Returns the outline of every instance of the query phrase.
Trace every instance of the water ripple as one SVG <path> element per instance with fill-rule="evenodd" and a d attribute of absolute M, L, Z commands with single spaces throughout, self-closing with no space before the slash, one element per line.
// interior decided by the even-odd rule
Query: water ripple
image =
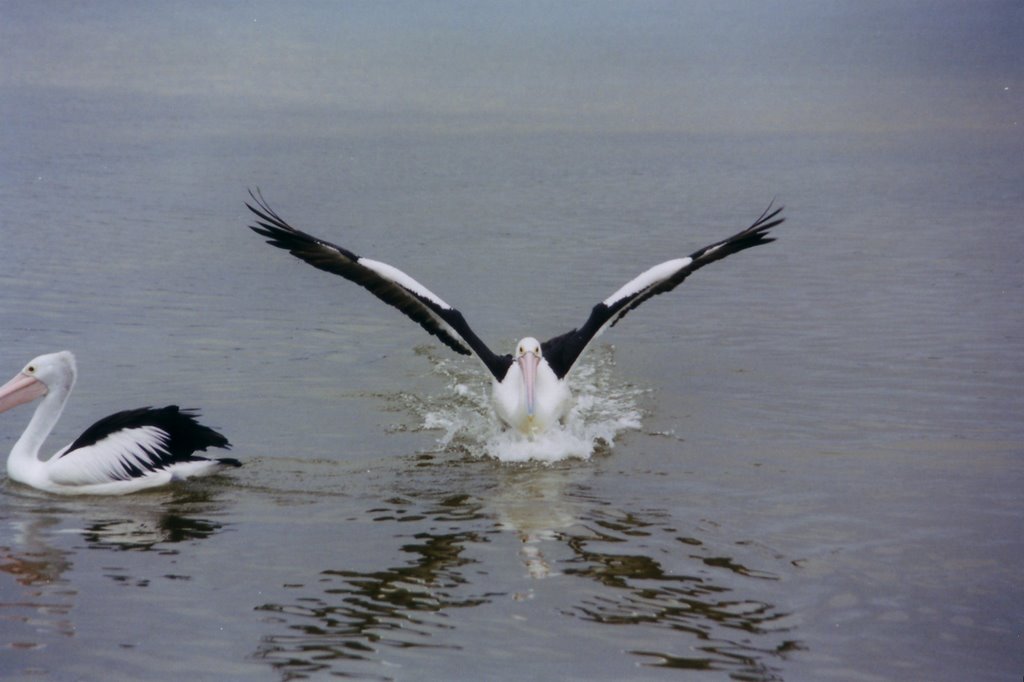
<path fill-rule="evenodd" d="M 382 544 L 393 543 L 401 560 L 379 568 L 357 569 L 344 562 L 288 586 L 281 598 L 257 607 L 269 629 L 253 654 L 288 680 L 330 675 L 385 680 L 404 676 L 394 666 L 413 665 L 431 650 L 457 657 L 471 653 L 486 631 L 529 623 L 529 630 L 508 641 L 528 648 L 528 640 L 542 632 L 569 631 L 587 647 L 605 647 L 603 631 L 613 625 L 620 650 L 642 667 L 722 671 L 739 680 L 779 680 L 781 660 L 802 647 L 793 615 L 771 601 L 772 585 L 781 581 L 786 560 L 742 540 L 723 547 L 720 529 L 702 521 L 682 538 L 671 518 L 659 510 L 625 511 L 600 500 L 587 483 L 594 474 L 590 467 L 562 465 L 509 468 L 479 460 L 460 469 L 435 462 L 422 478 L 405 482 L 402 489 L 364 510 Z M 559 625 L 568 618 L 583 627 Z M 447 475 L 449 490 L 437 487 Z M 681 568 L 668 568 L 665 557 Z"/>

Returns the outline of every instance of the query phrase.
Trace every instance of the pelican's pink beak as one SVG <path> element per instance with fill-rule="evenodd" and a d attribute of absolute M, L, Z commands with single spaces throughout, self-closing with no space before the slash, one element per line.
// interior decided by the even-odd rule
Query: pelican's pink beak
<path fill-rule="evenodd" d="M 19 405 L 28 402 L 47 394 L 47 386 L 35 378 L 24 373 L 20 373 L 0 388 L 0 413 Z"/>
<path fill-rule="evenodd" d="M 535 382 L 537 371 L 540 361 L 539 355 L 529 352 L 519 356 L 518 361 L 524 381 L 526 393 L 526 403 L 527 415 L 532 417 L 534 413 L 535 395 Z"/>

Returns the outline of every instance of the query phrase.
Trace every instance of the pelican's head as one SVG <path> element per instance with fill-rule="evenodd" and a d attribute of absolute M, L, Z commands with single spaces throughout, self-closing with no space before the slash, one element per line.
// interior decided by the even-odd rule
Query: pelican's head
<path fill-rule="evenodd" d="M 535 384 L 537 369 L 542 358 L 542 350 L 540 342 L 532 337 L 526 337 L 519 341 L 514 358 L 518 364 L 524 381 L 527 414 L 530 418 L 534 415 L 535 396 Z"/>
<path fill-rule="evenodd" d="M 19 405 L 36 399 L 58 389 L 65 393 L 71 390 L 75 380 L 76 368 L 74 355 L 69 351 L 41 355 L 33 359 L 14 377 L 0 388 L 0 413 Z"/>

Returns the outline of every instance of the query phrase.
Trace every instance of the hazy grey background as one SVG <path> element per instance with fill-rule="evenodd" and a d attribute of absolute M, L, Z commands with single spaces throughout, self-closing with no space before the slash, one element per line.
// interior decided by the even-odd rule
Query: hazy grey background
<path fill-rule="evenodd" d="M 113 112 L 120 98 L 145 98 L 151 102 L 153 121 L 135 121 L 151 134 L 154 120 L 169 134 L 192 119 L 258 123 L 266 115 L 302 111 L 302 119 L 290 123 L 321 133 L 342 130 L 549 130 L 731 132 L 900 131 L 952 128 L 1002 131 L 1021 125 L 1024 17 L 1019 1 L 932 1 L 904 2 L 483 2 L 129 3 L 63 3 L 3 2 L 0 6 L 0 74 L 7 134 L 12 120 L 31 115 L 17 100 L 38 91 L 107 97 Z"/>

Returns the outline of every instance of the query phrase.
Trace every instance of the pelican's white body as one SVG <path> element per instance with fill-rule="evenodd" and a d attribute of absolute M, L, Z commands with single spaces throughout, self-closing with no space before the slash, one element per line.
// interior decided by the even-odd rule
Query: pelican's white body
<path fill-rule="evenodd" d="M 560 422 L 568 413 L 572 404 L 572 394 L 564 379 L 559 379 L 542 356 L 540 343 L 530 336 L 520 341 L 514 361 L 502 381 L 493 380 L 492 396 L 495 412 L 503 422 L 524 435 L 532 436 L 546 431 Z"/>

